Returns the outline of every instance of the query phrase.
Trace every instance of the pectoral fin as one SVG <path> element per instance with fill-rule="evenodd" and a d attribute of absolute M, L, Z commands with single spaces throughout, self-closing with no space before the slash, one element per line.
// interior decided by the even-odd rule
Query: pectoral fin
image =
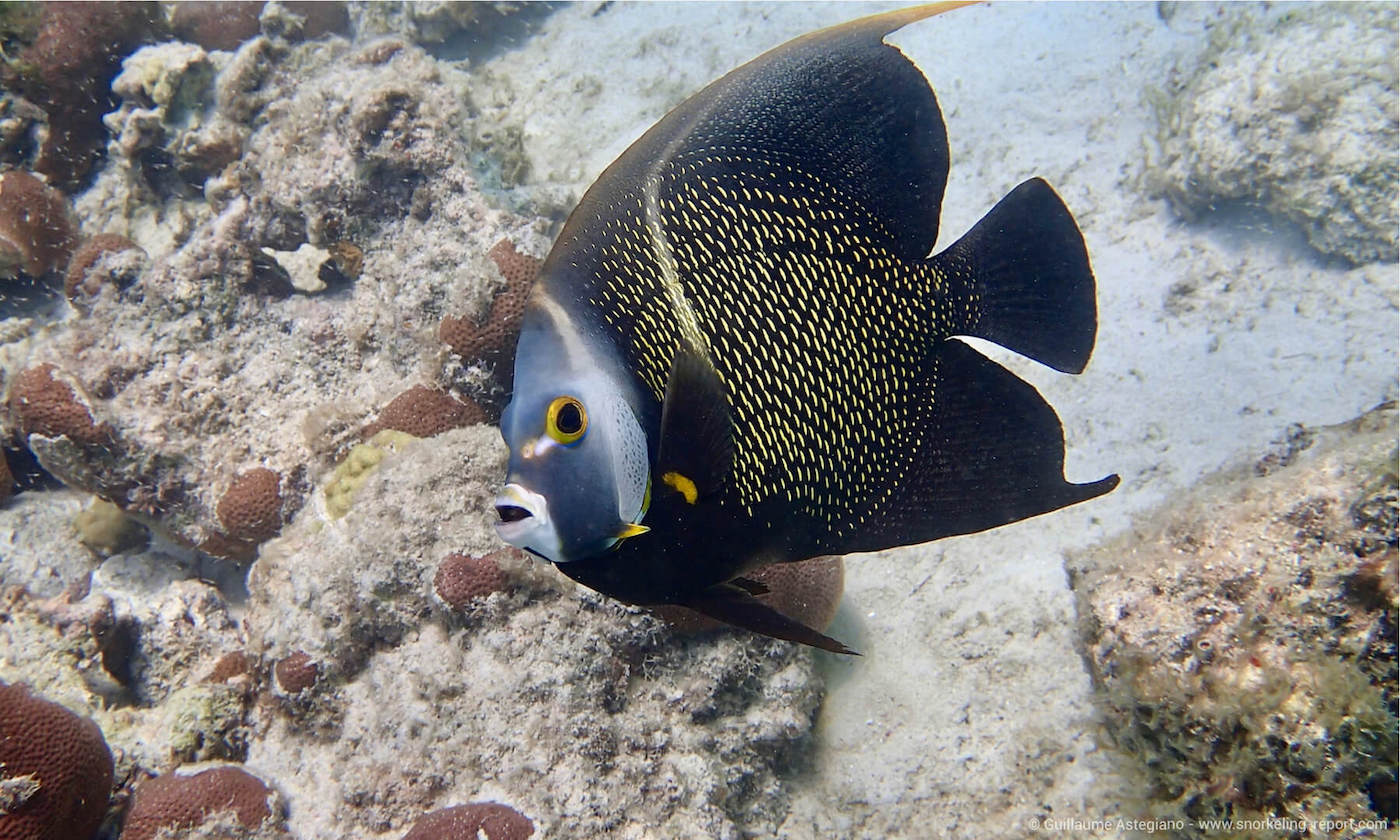
<path fill-rule="evenodd" d="M 676 353 L 668 380 L 663 405 L 659 443 L 654 473 L 662 485 L 679 493 L 687 504 L 693 505 L 718 491 L 728 479 L 733 459 L 733 427 L 724 388 L 712 363 L 693 349 L 682 347 Z"/>
<path fill-rule="evenodd" d="M 767 636 L 796 642 L 840 654 L 860 655 L 842 643 L 786 616 L 753 597 L 743 584 L 725 583 L 710 588 L 685 604 L 689 608 L 719 621 Z"/>

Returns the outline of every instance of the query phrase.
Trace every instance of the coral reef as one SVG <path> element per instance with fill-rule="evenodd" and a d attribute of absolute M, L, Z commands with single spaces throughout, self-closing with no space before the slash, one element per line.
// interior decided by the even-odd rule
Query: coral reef
<path fill-rule="evenodd" d="M 1109 736 L 1141 778 L 1146 816 L 1186 820 L 1186 836 L 1202 836 L 1195 820 L 1214 818 L 1258 821 L 1240 837 L 1295 837 L 1293 826 L 1324 820 L 1393 826 L 1396 819 L 1396 564 L 1397 546 L 1396 411 L 1392 403 L 1344 426 L 1314 431 L 1315 442 L 1286 465 L 1261 475 L 1252 466 L 1219 476 L 1189 499 L 1180 499 L 1124 537 L 1076 557 L 1070 567 L 1087 663 L 1099 690 Z"/>
<path fill-rule="evenodd" d="M 696 640 L 672 635 L 661 621 L 576 587 L 544 564 L 508 551 L 493 555 L 510 586 L 460 612 L 440 608 L 435 559 L 453 553 L 481 557 L 500 545 L 485 512 L 505 458 L 496 429 L 472 425 L 388 450 L 355 492 L 354 509 L 340 519 L 307 504 L 277 538 L 263 545 L 249 575 L 247 620 L 253 650 L 272 660 L 302 651 L 319 665 L 314 702 L 280 703 L 249 746 L 248 761 L 291 790 L 312 782 L 321 791 L 315 801 L 293 802 L 290 830 L 307 834 L 328 822 L 347 834 L 401 833 L 426 810 L 481 799 L 510 802 L 549 836 L 737 836 L 770 833 L 786 813 L 785 774 L 799 766 L 822 690 L 809 652 L 791 644 L 738 633 Z M 317 770 L 328 762 L 343 769 L 331 780 Z"/>
<path fill-rule="evenodd" d="M 156 2 L 105 3 L 96 2 L 44 3 L 41 24 L 34 42 L 19 54 L 20 85 L 26 96 L 45 109 L 48 119 L 47 133 L 36 162 L 36 168 L 58 186 L 68 189 L 78 186 L 89 173 L 101 147 L 105 134 L 101 119 L 109 104 L 109 86 L 125 54 L 163 28 L 164 18 Z"/>
<path fill-rule="evenodd" d="M 0 836 L 8 840 L 88 840 L 95 835 L 104 817 L 113 783 L 113 757 L 98 727 L 90 720 L 32 693 L 26 684 L 0 684 L 0 796 Z"/>
<path fill-rule="evenodd" d="M 1213 25 L 1205 49 L 1171 74 L 1169 88 L 1151 93 L 1157 111 L 1159 156 L 1146 171 L 1148 187 L 1189 219 L 1225 205 L 1255 208 L 1300 226 L 1314 249 L 1356 264 L 1396 260 L 1400 249 L 1395 194 L 1400 185 L 1393 162 L 1400 116 L 1394 92 L 1397 87 L 1396 8 L 1372 5 L 1289 7 L 1262 27 L 1258 25 L 1259 8 L 1238 5 Z"/>
<path fill-rule="evenodd" d="M 195 828 L 225 812 L 232 812 L 236 817 L 237 825 L 246 830 L 256 829 L 279 818 L 273 805 L 277 800 L 276 794 L 263 781 L 239 768 L 230 766 L 212 768 L 192 775 L 166 774 L 139 784 L 119 840 L 156 840 L 163 830 L 182 830 L 181 836 L 190 836 L 182 832 Z"/>
<path fill-rule="evenodd" d="M 480 837 L 490 840 L 524 840 L 534 834 L 534 824 L 526 817 L 508 806 L 493 802 L 481 802 L 443 808 L 425 815 L 417 820 L 402 840 L 476 840 Z"/>
<path fill-rule="evenodd" d="M 439 565 L 433 580 L 433 590 L 441 600 L 454 610 L 462 610 L 471 605 L 473 601 L 485 598 L 494 593 L 506 591 L 507 579 L 501 568 L 497 557 L 513 555 L 512 549 L 507 548 L 478 557 L 456 553 L 449 554 Z"/>
<path fill-rule="evenodd" d="M 0 278 L 12 279 L 21 271 L 33 278 L 41 277 L 51 269 L 66 263 L 73 248 L 76 232 L 65 197 L 29 173 L 21 171 L 9 171 L 0 176 Z"/>
<path fill-rule="evenodd" d="M 15 483 L 14 478 L 3 450 L 0 450 L 0 503 L 2 503 L 11 496 L 14 491 Z"/>
<path fill-rule="evenodd" d="M 167 539 L 240 561 L 250 560 L 256 543 L 274 529 L 272 520 L 236 534 L 219 515 L 220 496 L 248 464 L 280 474 L 283 516 L 290 516 L 304 499 L 310 478 L 336 467 L 361 430 L 404 379 L 459 397 L 459 422 L 473 422 L 476 395 L 493 387 L 476 360 L 452 361 L 432 336 L 447 307 L 468 312 L 486 303 L 490 245 L 508 237 L 538 248 L 541 225 L 489 206 L 474 182 L 469 139 L 463 136 L 467 77 L 408 46 L 380 65 L 360 64 L 347 42 L 334 38 L 298 44 L 258 34 L 229 54 L 178 42 L 145 47 L 129 57 L 114 84 L 122 105 L 106 118 L 113 131 L 108 163 L 77 203 L 86 228 L 107 231 L 73 261 L 69 291 L 80 317 L 49 323 L 42 348 L 11 351 L 29 367 L 51 370 L 54 382 L 73 382 L 74 406 L 101 420 L 107 446 L 25 433 L 16 411 L 0 421 L 0 434 L 24 432 L 43 467 L 68 484 L 110 500 Z M 278 258 L 305 245 L 325 254 L 316 268 L 327 292 L 302 295 Z"/>

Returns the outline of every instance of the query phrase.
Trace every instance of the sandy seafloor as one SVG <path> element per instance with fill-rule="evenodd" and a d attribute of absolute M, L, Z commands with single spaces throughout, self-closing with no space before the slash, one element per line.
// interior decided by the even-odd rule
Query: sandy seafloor
<path fill-rule="evenodd" d="M 1158 129 L 1145 90 L 1165 85 L 1175 63 L 1201 52 L 1213 6 L 1196 6 L 1164 16 L 1160 4 L 991 3 L 915 24 L 890 38 L 926 71 L 942 104 L 953 158 L 938 248 L 953 241 L 1018 182 L 1041 175 L 1059 191 L 1082 227 L 1099 283 L 1099 336 L 1092 362 L 1082 376 L 1066 376 L 992 350 L 1041 390 L 1065 422 L 1069 479 L 1086 482 L 1116 471 L 1123 484 L 1108 497 L 989 533 L 847 559 L 845 600 L 830 633 L 863 652 L 859 658 L 814 654 L 826 684 L 808 769 L 786 782 L 792 799 L 779 834 L 792 838 L 855 836 L 960 837 L 1039 836 L 1026 822 L 1032 815 L 1129 816 L 1111 759 L 1096 746 L 1092 686 L 1076 647 L 1073 599 L 1063 565 L 1065 551 L 1089 546 L 1129 527 L 1134 515 L 1168 502 L 1213 470 L 1258 458 L 1294 424 L 1338 424 L 1396 396 L 1397 268 L 1393 261 L 1355 268 L 1317 254 L 1292 225 L 1247 214 L 1212 213 L 1188 222 L 1142 185 Z M 482 69 L 510 78 L 532 175 L 511 196 L 527 209 L 533 190 L 577 195 L 619 151 L 682 97 L 725 70 L 793 36 L 885 7 L 861 4 L 578 4 L 557 9 L 517 45 L 491 53 Z M 303 824 L 297 836 L 334 836 Z M 18 533 L 16 539 L 43 541 L 44 533 Z"/>

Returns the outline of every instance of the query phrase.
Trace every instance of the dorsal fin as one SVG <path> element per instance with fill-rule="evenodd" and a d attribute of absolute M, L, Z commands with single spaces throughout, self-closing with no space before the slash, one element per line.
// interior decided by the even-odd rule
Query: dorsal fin
<path fill-rule="evenodd" d="M 792 165 L 878 220 L 889 237 L 888 248 L 906 261 L 927 257 L 937 236 L 939 210 L 947 181 L 948 153 L 945 127 L 935 96 L 922 72 L 896 48 L 882 42 L 885 35 L 907 24 L 965 4 L 940 3 L 871 16 L 809 34 L 770 51 L 723 76 L 673 110 L 621 155 L 590 189 L 569 222 L 609 218 L 622 190 L 650 182 L 679 160 L 723 153 L 757 154 L 773 165 Z M 591 232 L 567 223 L 559 242 L 587 241 Z"/>

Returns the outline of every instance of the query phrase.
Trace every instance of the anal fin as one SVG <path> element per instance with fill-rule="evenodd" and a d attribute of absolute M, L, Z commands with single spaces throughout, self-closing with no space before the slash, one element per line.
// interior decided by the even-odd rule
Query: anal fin
<path fill-rule="evenodd" d="M 708 588 L 684 604 L 684 606 L 724 623 L 771 637 L 796 642 L 840 654 L 860 655 L 842 643 L 783 614 L 753 597 L 742 585 L 726 583 Z"/>
<path fill-rule="evenodd" d="M 924 362 L 922 379 L 929 395 L 917 446 L 912 450 L 887 500 L 865 513 L 862 525 L 848 536 L 822 548 L 825 553 L 872 551 L 981 531 L 1062 508 L 1107 493 L 1119 483 L 1116 474 L 1082 485 L 1064 479 L 1064 437 L 1060 419 L 1033 386 L 958 339 L 947 339 L 934 348 Z"/>

